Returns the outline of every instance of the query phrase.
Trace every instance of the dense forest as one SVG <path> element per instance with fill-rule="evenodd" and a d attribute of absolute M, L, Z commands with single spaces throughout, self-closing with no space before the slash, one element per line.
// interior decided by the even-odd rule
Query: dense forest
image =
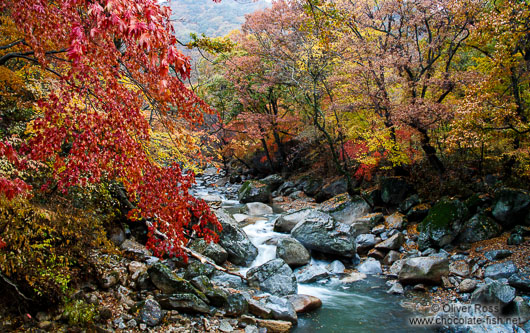
<path fill-rule="evenodd" d="M 0 331 L 111 331 L 264 332 L 406 331 L 436 328 L 443 331 L 530 332 L 530 80 L 530 4 L 523 0 L 290 0 L 256 1 L 214 0 L 161 2 L 154 0 L 5 0 L 0 3 L 0 283 Z M 467 324 L 443 321 L 416 323 L 409 319 L 461 317 L 466 312 Z M 497 318 L 496 323 L 469 324 L 471 318 Z M 469 306 L 475 311 L 445 311 L 445 304 L 451 309 Z"/>

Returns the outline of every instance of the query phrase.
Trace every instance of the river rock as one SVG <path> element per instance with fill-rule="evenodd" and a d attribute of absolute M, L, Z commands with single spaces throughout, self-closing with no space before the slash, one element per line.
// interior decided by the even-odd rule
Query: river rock
<path fill-rule="evenodd" d="M 247 273 L 248 284 L 252 287 L 259 287 L 262 291 L 281 296 L 297 293 L 297 284 L 296 279 L 290 267 L 281 259 L 273 259 L 260 266 L 251 268 Z"/>
<path fill-rule="evenodd" d="M 249 312 L 250 313 L 261 318 L 268 319 L 272 318 L 272 310 L 265 306 L 265 304 L 259 300 L 258 300 L 251 298 L 248 300 Z"/>
<path fill-rule="evenodd" d="M 296 187 L 294 183 L 290 181 L 288 181 L 284 183 L 277 189 L 277 193 L 278 193 L 281 195 L 288 195 L 294 191 L 295 189 L 296 191 Z"/>
<path fill-rule="evenodd" d="M 447 276 L 449 273 L 449 263 L 446 258 L 434 257 L 417 257 L 413 258 L 409 258 L 405 260 L 398 276 L 399 281 L 404 284 L 415 284 L 419 283 L 440 284 L 442 281 L 442 276 Z"/>
<path fill-rule="evenodd" d="M 349 274 L 349 275 L 342 278 L 339 280 L 343 283 L 352 283 L 363 280 L 363 279 L 367 278 L 367 275 L 363 273 L 357 272 L 353 272 Z"/>
<path fill-rule="evenodd" d="M 273 214 L 273 209 L 269 205 L 259 202 L 252 202 L 246 204 L 248 214 L 254 216 L 261 216 L 266 215 Z"/>
<path fill-rule="evenodd" d="M 342 178 L 336 181 L 335 181 L 330 184 L 323 187 L 322 188 L 317 194 L 315 198 L 316 198 L 317 202 L 322 202 L 334 197 L 340 194 L 347 192 L 347 183 L 346 179 Z"/>
<path fill-rule="evenodd" d="M 240 189 L 238 198 L 241 203 L 258 202 L 267 203 L 271 202 L 272 197 L 271 194 L 271 190 L 269 186 L 263 182 L 259 181 L 250 180 L 244 182 Z"/>
<path fill-rule="evenodd" d="M 513 274 L 509 279 L 509 284 L 519 290 L 526 292 L 530 292 L 530 279 L 528 276 L 524 276 L 520 274 Z"/>
<path fill-rule="evenodd" d="M 463 225 L 462 232 L 458 238 L 459 242 L 464 243 L 471 243 L 486 240 L 495 237 L 500 234 L 501 230 L 501 226 L 497 223 L 491 218 L 487 216 L 483 213 L 476 214 Z"/>
<path fill-rule="evenodd" d="M 412 190 L 412 186 L 408 183 L 402 178 L 396 177 L 389 177 L 382 180 L 380 186 L 381 194 L 381 198 L 382 202 L 392 205 L 399 205 L 407 196 Z"/>
<path fill-rule="evenodd" d="M 323 267 L 319 265 L 308 265 L 297 270 L 296 270 L 295 274 L 296 278 L 299 283 L 309 283 L 324 279 L 329 276 L 330 272 Z"/>
<path fill-rule="evenodd" d="M 493 264 L 486 267 L 484 273 L 484 277 L 496 280 L 503 278 L 510 278 L 514 274 L 518 272 L 518 269 L 512 261 L 508 261 L 503 263 Z"/>
<path fill-rule="evenodd" d="M 494 261 L 504 259 L 512 255 L 513 252 L 509 250 L 502 249 L 500 250 L 494 250 L 485 252 L 484 255 L 485 258 L 491 261 Z"/>
<path fill-rule="evenodd" d="M 238 288 L 242 288 L 246 285 L 240 277 L 234 275 L 219 271 L 216 271 L 214 275 L 211 279 L 212 283 L 213 282 L 217 285 L 225 287 Z"/>
<path fill-rule="evenodd" d="M 149 326 L 153 327 L 158 325 L 162 320 L 163 316 L 162 309 L 159 303 L 152 299 L 147 299 L 144 303 L 139 312 L 139 317 L 142 322 Z"/>
<path fill-rule="evenodd" d="M 265 319 L 260 319 L 249 316 L 243 315 L 245 316 L 241 316 L 241 321 L 247 324 L 256 325 L 260 327 L 265 329 L 267 333 L 289 333 L 293 325 L 290 321 L 273 320 Z"/>
<path fill-rule="evenodd" d="M 355 223 L 359 219 L 367 215 L 370 211 L 370 207 L 362 198 L 356 198 L 349 202 L 345 203 L 340 206 L 335 210 L 331 212 L 332 217 L 339 222 L 350 225 Z M 359 230 L 358 234 L 368 232 L 370 229 L 366 230 Z M 367 224 L 364 220 L 361 224 Z M 372 220 L 367 222 L 373 222 Z M 362 222 L 357 222 L 358 223 Z"/>
<path fill-rule="evenodd" d="M 474 291 L 471 297 L 471 302 L 479 302 L 485 304 L 499 304 L 497 303 L 507 304 L 511 302 L 515 297 L 515 289 L 507 284 L 504 284 L 498 281 L 493 281 L 489 280 L 491 281 L 485 283 L 485 284 Z"/>
<path fill-rule="evenodd" d="M 382 270 L 380 262 L 372 258 L 368 258 L 368 259 L 361 263 L 357 268 L 357 270 L 361 273 L 369 275 L 381 274 Z"/>
<path fill-rule="evenodd" d="M 496 219 L 504 224 L 504 225 L 509 226 L 516 224 L 518 221 L 522 221 L 530 205 L 530 194 L 526 191 L 518 189 L 506 188 L 502 188 L 495 193 L 495 202 L 493 207 L 492 214 Z"/>
<path fill-rule="evenodd" d="M 422 251 L 430 247 L 442 247 L 451 243 L 460 232 L 463 224 L 468 214 L 468 209 L 462 202 L 456 199 L 452 199 L 444 198 L 434 205 L 430 210 L 428 215 L 417 228 L 420 232 L 418 243 L 418 248 Z"/>
<path fill-rule="evenodd" d="M 248 313 L 249 309 L 249 305 L 247 300 L 243 294 L 235 292 L 237 293 L 230 293 L 227 298 L 227 304 L 223 307 L 227 316 L 238 317 L 246 313 Z"/>
<path fill-rule="evenodd" d="M 379 250 L 398 250 L 404 242 L 404 237 L 402 233 L 399 232 L 382 242 L 375 245 L 375 248 Z"/>
<path fill-rule="evenodd" d="M 401 259 L 394 262 L 389 269 L 389 271 L 390 275 L 395 276 L 397 277 L 403 266 L 405 261 L 405 259 Z"/>
<path fill-rule="evenodd" d="M 418 195 L 414 194 L 415 195 L 410 196 L 400 203 L 398 207 L 398 212 L 402 214 L 407 214 L 408 211 L 413 207 L 418 205 L 422 202 L 421 201 Z"/>
<path fill-rule="evenodd" d="M 331 274 L 340 274 L 344 273 L 345 269 L 345 265 L 340 261 L 339 260 L 335 260 L 325 267 Z"/>
<path fill-rule="evenodd" d="M 431 207 L 429 204 L 427 204 L 423 203 L 423 204 L 416 205 L 414 206 L 410 209 L 409 210 L 406 215 L 407 221 L 412 222 L 418 221 L 422 221 L 428 214 Z"/>
<path fill-rule="evenodd" d="M 356 253 L 355 241 L 355 237 L 350 226 L 337 222 L 328 214 L 320 212 L 315 212 L 308 215 L 305 220 L 296 225 L 291 232 L 292 236 L 303 244 L 306 248 L 324 253 L 350 258 L 354 257 Z"/>
<path fill-rule="evenodd" d="M 361 234 L 356 237 L 355 241 L 357 246 L 357 251 L 359 254 L 363 254 L 375 246 L 376 242 L 376 238 L 374 234 Z"/>
<path fill-rule="evenodd" d="M 259 300 L 265 305 L 265 307 L 271 310 L 272 317 L 273 319 L 289 321 L 295 325 L 297 324 L 298 320 L 297 314 L 293 305 L 287 298 L 270 295 L 272 296 L 267 296 Z"/>
<path fill-rule="evenodd" d="M 277 257 L 283 259 L 289 266 L 294 267 L 302 266 L 307 264 L 310 262 L 311 258 L 309 251 L 299 242 L 295 239 L 290 237 L 280 238 L 277 243 L 276 254 Z"/>
<path fill-rule="evenodd" d="M 208 305 L 196 296 L 192 294 L 181 293 L 183 294 L 173 294 L 169 295 L 163 294 L 156 296 L 156 299 L 163 309 L 172 310 L 178 310 L 179 312 L 192 313 L 210 313 L 210 309 Z"/>
<path fill-rule="evenodd" d="M 312 214 L 318 214 L 318 211 L 314 209 L 304 209 L 291 213 L 283 214 L 275 221 L 274 226 L 274 231 L 286 233 L 290 233 L 293 228 L 299 223 L 304 220 L 308 216 Z"/>
<path fill-rule="evenodd" d="M 295 295 L 288 295 L 287 298 L 292 304 L 297 314 L 298 313 L 305 313 L 314 311 L 322 306 L 322 301 L 318 298 L 314 296 L 307 295 L 301 294 Z"/>
<path fill-rule="evenodd" d="M 391 287 L 387 292 L 389 294 L 402 294 L 404 293 L 404 289 L 400 282 L 394 282 Z"/>
<path fill-rule="evenodd" d="M 459 291 L 462 293 L 468 293 L 474 291 L 478 283 L 476 280 L 470 279 L 464 279 L 459 285 Z"/>
<path fill-rule="evenodd" d="M 156 263 L 148 269 L 148 273 L 150 278 L 152 282 L 158 289 L 167 294 L 184 293 L 192 293 L 200 295 L 200 291 L 193 287 L 191 283 L 175 274 L 166 266 L 159 262 Z"/>
<path fill-rule="evenodd" d="M 392 250 L 387 253 L 387 254 L 383 259 L 383 264 L 386 265 L 391 265 L 395 262 L 400 259 L 401 255 L 399 252 Z"/>
<path fill-rule="evenodd" d="M 285 181 L 281 176 L 277 174 L 273 174 L 266 177 L 260 180 L 263 183 L 269 186 L 270 190 L 271 191 L 275 191 L 279 189 L 284 183 Z"/>
<path fill-rule="evenodd" d="M 151 256 L 151 252 L 143 245 L 139 243 L 132 239 L 127 239 L 121 243 L 120 247 L 126 256 L 135 258 L 135 260 L 142 261 Z"/>
<path fill-rule="evenodd" d="M 314 196 L 315 196 L 320 189 L 323 183 L 323 180 L 319 178 L 315 178 L 310 176 L 306 176 L 304 177 L 303 177 L 298 181 L 297 188 L 301 190 L 309 196 L 313 197 Z"/>
<path fill-rule="evenodd" d="M 184 273 L 184 277 L 186 280 L 190 280 L 198 276 L 204 276 L 211 277 L 215 271 L 215 269 L 212 265 L 195 260 L 189 262 L 186 268 Z"/>
<path fill-rule="evenodd" d="M 398 212 L 395 212 L 385 218 L 385 221 L 389 229 L 395 229 L 400 230 L 404 227 L 405 223 L 405 219 L 404 215 Z"/>
<path fill-rule="evenodd" d="M 373 258 L 380 261 L 384 259 L 385 255 L 385 254 L 382 250 L 374 249 L 376 248 L 369 250 L 367 256 L 371 258 Z"/>
<path fill-rule="evenodd" d="M 469 265 L 466 261 L 462 260 L 457 260 L 459 261 L 454 261 L 449 264 L 449 272 L 454 275 L 457 275 L 462 277 L 466 277 L 469 275 L 470 271 Z"/>
<path fill-rule="evenodd" d="M 220 209 L 215 211 L 215 213 L 223 229 L 220 235 L 220 245 L 225 249 L 228 254 L 228 260 L 237 265 L 249 266 L 258 255 L 258 250 L 251 242 L 245 232 L 237 226 L 237 222 L 223 210 Z"/>

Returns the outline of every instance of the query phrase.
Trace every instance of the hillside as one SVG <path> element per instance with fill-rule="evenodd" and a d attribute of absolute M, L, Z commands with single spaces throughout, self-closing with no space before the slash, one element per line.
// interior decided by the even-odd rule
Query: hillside
<path fill-rule="evenodd" d="M 203 33 L 210 37 L 224 36 L 231 31 L 238 28 L 244 21 L 245 15 L 266 7 L 270 6 L 270 2 L 263 0 L 255 1 L 246 1 L 224 0 L 220 3 L 216 3 L 211 0 L 173 0 L 169 2 L 163 2 L 162 4 L 170 7 L 173 13 L 172 18 L 173 19 L 177 37 L 183 42 L 188 42 L 190 33 Z"/>

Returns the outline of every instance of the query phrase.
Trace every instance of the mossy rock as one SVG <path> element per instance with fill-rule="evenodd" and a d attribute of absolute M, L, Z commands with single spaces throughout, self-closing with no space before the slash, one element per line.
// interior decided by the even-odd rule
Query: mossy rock
<path fill-rule="evenodd" d="M 442 247 L 452 242 L 457 237 L 461 230 L 464 222 L 468 217 L 469 211 L 465 204 L 456 199 L 443 198 L 430 209 L 426 218 L 422 221 L 418 227 L 420 233 L 418 245 L 421 251 L 429 247 Z"/>
<path fill-rule="evenodd" d="M 201 298 L 203 301 L 207 301 L 206 295 L 194 287 L 190 282 L 185 279 L 180 277 L 175 274 L 166 266 L 158 262 L 148 269 L 148 273 L 152 282 L 157 288 L 163 292 L 168 294 L 181 293 L 189 293 L 194 294 Z"/>
<path fill-rule="evenodd" d="M 265 183 L 260 181 L 250 180 L 244 182 L 239 191 L 239 200 L 241 203 L 258 202 L 268 203 L 271 202 L 272 196 L 270 187 Z"/>

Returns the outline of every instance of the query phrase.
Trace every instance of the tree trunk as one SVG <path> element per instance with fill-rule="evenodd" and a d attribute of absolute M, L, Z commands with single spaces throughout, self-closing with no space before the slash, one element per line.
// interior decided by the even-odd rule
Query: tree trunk
<path fill-rule="evenodd" d="M 426 155 L 429 162 L 432 167 L 438 172 L 442 177 L 446 170 L 443 164 L 436 154 L 436 149 L 431 145 L 429 136 L 428 135 L 427 130 L 419 129 L 419 131 L 422 135 L 421 146 Z"/>

